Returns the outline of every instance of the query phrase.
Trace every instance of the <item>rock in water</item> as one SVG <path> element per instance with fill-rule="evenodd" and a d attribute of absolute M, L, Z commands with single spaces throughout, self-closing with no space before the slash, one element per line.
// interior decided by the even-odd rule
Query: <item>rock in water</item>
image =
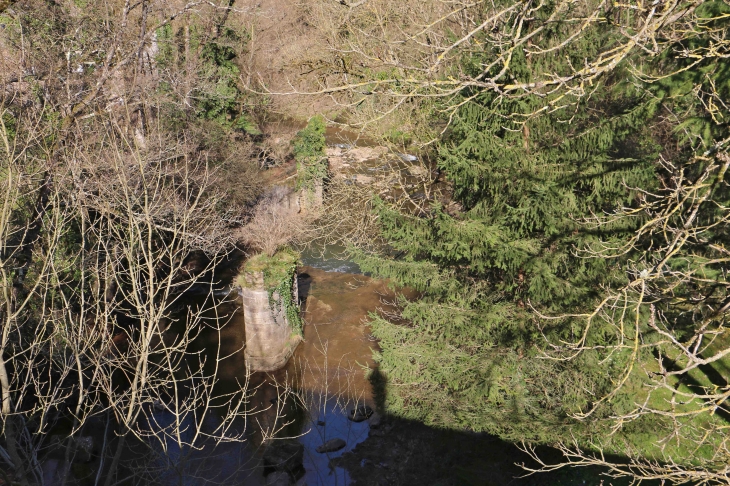
<path fill-rule="evenodd" d="M 381 422 L 381 416 L 376 412 L 372 414 L 372 415 L 368 420 L 371 429 L 376 429 L 380 426 Z"/>
<path fill-rule="evenodd" d="M 374 182 L 374 177 L 369 176 L 361 174 L 356 174 L 355 177 L 355 182 L 359 184 L 364 185 L 370 184 Z"/>
<path fill-rule="evenodd" d="M 304 446 L 300 443 L 291 441 L 283 442 L 277 441 L 267 447 L 263 457 L 265 467 L 273 468 L 277 471 L 286 471 L 293 472 L 303 467 L 303 462 Z"/>
<path fill-rule="evenodd" d="M 281 471 L 277 471 L 270 474 L 266 476 L 266 486 L 290 486 L 293 482 L 288 472 Z"/>
<path fill-rule="evenodd" d="M 367 405 L 363 405 L 349 411 L 348 419 L 349 419 L 355 422 L 361 422 L 368 419 L 373 413 L 373 409 Z"/>
<path fill-rule="evenodd" d="M 340 438 L 331 439 L 315 449 L 319 453 L 325 453 L 338 451 L 346 446 L 346 442 Z"/>

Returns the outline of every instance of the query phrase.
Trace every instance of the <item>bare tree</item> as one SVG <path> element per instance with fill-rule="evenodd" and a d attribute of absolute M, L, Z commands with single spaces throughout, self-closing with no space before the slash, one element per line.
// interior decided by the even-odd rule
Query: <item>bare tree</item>
<path fill-rule="evenodd" d="M 219 332 L 227 319 L 208 320 L 215 284 L 210 274 L 235 245 L 229 227 L 236 215 L 220 210 L 226 206 L 217 188 L 219 176 L 210 164 L 209 155 L 187 130 L 171 134 L 162 127 L 155 53 L 158 29 L 204 8 L 224 12 L 208 2 L 116 2 L 82 11 L 71 2 L 62 4 L 17 2 L 5 12 L 12 22 L 0 34 L 0 279 L 1 293 L 0 390 L 2 394 L 0 460 L 12 481 L 25 484 L 43 484 L 42 463 L 46 454 L 59 447 L 52 433 L 60 422 L 71 426 L 70 440 L 65 443 L 66 462 L 57 481 L 72 482 L 69 459 L 79 452 L 79 435 L 103 422 L 119 438 L 104 444 L 96 482 L 111 485 L 120 479 L 122 455 L 130 440 L 165 450 L 172 443 L 192 449 L 207 441 L 242 441 L 242 430 L 231 425 L 247 418 L 247 377 L 242 375 L 240 387 L 221 397 L 213 393 L 222 352 L 211 347 L 203 354 L 192 346 L 201 332 Z M 188 305 L 186 293 L 202 291 L 210 297 L 201 305 Z M 46 22 L 47 30 L 29 28 L 36 19 Z M 172 415 L 173 421 L 160 421 L 160 410 Z M 203 426 L 215 414 L 217 426 Z M 51 43 L 43 36 L 58 36 L 59 42 Z"/>
<path fill-rule="evenodd" d="M 282 185 L 273 189 L 261 198 L 252 211 L 249 222 L 241 230 L 241 239 L 251 248 L 271 256 L 279 249 L 289 244 L 306 243 L 312 236 L 312 223 L 318 217 L 319 211 L 302 211 L 300 203 L 301 195 Z"/>
<path fill-rule="evenodd" d="M 696 22 L 694 11 L 703 3 L 699 0 L 615 3 L 599 1 L 577 2 L 566 0 L 551 4 L 529 0 L 509 2 L 461 1 L 394 2 L 387 0 L 370 0 L 363 2 L 335 2 L 322 0 L 306 7 L 313 25 L 320 26 L 329 47 L 303 75 L 289 77 L 287 89 L 263 89 L 267 94 L 278 96 L 328 96 L 338 105 L 348 109 L 348 123 L 375 132 L 403 127 L 415 132 L 422 143 L 435 142 L 438 132 L 427 127 L 431 119 L 422 113 L 437 111 L 449 122 L 457 109 L 486 89 L 504 97 L 519 98 L 534 94 L 545 98 L 546 104 L 539 112 L 519 115 L 522 122 L 542 112 L 565 109 L 588 96 L 602 77 L 639 52 L 654 58 L 686 36 Z M 515 52 L 523 52 L 537 66 L 546 58 L 567 57 L 572 47 L 588 38 L 594 30 L 609 23 L 618 35 L 617 41 L 579 64 L 568 63 L 558 71 L 542 73 L 537 79 L 522 79 L 511 70 Z M 545 35 L 548 30 L 570 25 L 570 34 L 563 36 Z M 461 61 L 473 58 L 473 65 Z M 463 97 L 467 89 L 473 96 Z M 254 92 L 260 88 L 249 84 Z"/>
<path fill-rule="evenodd" d="M 207 438 L 237 440 L 228 428 L 231 422 L 245 415 L 247 394 L 245 379 L 239 391 L 224 398 L 213 396 L 216 362 L 224 357 L 210 349 L 203 355 L 190 349 L 191 342 L 211 323 L 203 317 L 211 304 L 202 307 L 182 306 L 185 292 L 203 284 L 211 295 L 215 284 L 205 277 L 233 246 L 233 240 L 219 216 L 210 189 L 213 179 L 204 162 L 190 159 L 184 143 L 148 136 L 145 150 L 134 147 L 111 128 L 89 144 L 75 145 L 62 169 L 54 170 L 54 186 L 46 202 L 42 227 L 38 232 L 29 263 L 23 264 L 31 220 L 18 218 L 18 204 L 39 191 L 26 167 L 18 163 L 4 164 L 3 243 L 3 331 L 1 371 L 4 435 L 8 450 L 7 457 L 23 485 L 40 482 L 39 452 L 45 447 L 44 438 L 60 417 L 72 418 L 74 436 L 91 418 L 110 415 L 121 438 L 108 470 L 107 482 L 112 481 L 127 436 L 190 447 Z M 217 430 L 207 430 L 202 424 L 213 411 L 224 420 Z M 159 424 L 155 412 L 161 407 L 174 415 L 173 423 Z M 204 258 L 204 267 L 190 271 L 190 258 Z M 182 318 L 184 327 L 172 325 Z M 219 331 L 225 320 L 214 323 Z"/>

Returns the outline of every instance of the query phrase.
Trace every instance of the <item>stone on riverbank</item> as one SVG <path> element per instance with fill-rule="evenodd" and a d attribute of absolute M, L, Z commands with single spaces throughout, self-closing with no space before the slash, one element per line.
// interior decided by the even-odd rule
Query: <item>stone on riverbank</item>
<path fill-rule="evenodd" d="M 334 452 L 340 450 L 346 446 L 346 442 L 340 438 L 331 439 L 315 449 L 319 453 L 325 453 Z"/>
<path fill-rule="evenodd" d="M 326 152 L 331 168 L 336 171 L 344 164 L 351 163 L 357 164 L 380 157 L 388 153 L 389 149 L 383 146 L 373 147 L 358 147 L 337 146 L 333 147 L 327 147 Z"/>
<path fill-rule="evenodd" d="M 356 174 L 355 179 L 356 184 L 365 185 L 371 184 L 375 181 L 374 177 L 361 174 Z"/>
<path fill-rule="evenodd" d="M 354 409 L 349 411 L 348 419 L 354 422 L 361 422 L 367 420 L 373 414 L 373 410 L 370 406 L 366 405 L 362 405 Z"/>
<path fill-rule="evenodd" d="M 294 484 L 291 477 L 289 473 L 282 471 L 276 471 L 266 476 L 266 486 L 289 486 Z"/>

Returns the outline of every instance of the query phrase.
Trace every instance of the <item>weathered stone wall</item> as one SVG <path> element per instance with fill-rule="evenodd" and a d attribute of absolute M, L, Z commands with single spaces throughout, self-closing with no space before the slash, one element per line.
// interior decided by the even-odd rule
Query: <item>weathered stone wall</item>
<path fill-rule="evenodd" d="M 246 284 L 242 289 L 242 294 L 246 341 L 244 353 L 247 364 L 252 371 L 271 371 L 282 368 L 287 362 L 301 340 L 301 336 L 293 330 L 287 318 L 284 306 L 270 305 L 268 292 L 265 287 L 263 272 L 245 272 L 244 277 Z M 274 293 L 272 298 L 276 303 L 280 298 L 278 294 Z M 297 297 L 295 293 L 293 301 L 297 303 Z"/>
<path fill-rule="evenodd" d="M 299 212 L 304 213 L 310 212 L 315 212 L 321 209 L 323 205 L 324 187 L 323 181 L 315 181 L 313 189 L 303 188 L 298 192 L 298 200 Z"/>

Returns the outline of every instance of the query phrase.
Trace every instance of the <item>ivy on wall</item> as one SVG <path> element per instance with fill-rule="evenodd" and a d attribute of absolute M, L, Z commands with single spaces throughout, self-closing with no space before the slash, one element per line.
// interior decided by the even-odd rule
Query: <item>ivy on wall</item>
<path fill-rule="evenodd" d="M 245 272 L 263 272 L 264 287 L 268 293 L 270 307 L 275 316 L 283 309 L 287 320 L 293 331 L 301 335 L 303 326 L 297 301 L 293 294 L 294 278 L 296 278 L 296 268 L 299 262 L 299 254 L 286 247 L 270 257 L 264 253 L 253 256 L 247 261 L 244 268 Z M 249 287 L 242 274 L 238 277 L 237 282 L 241 287 Z"/>
<path fill-rule="evenodd" d="M 293 331 L 300 335 L 304 332 L 299 308 L 292 292 L 294 280 L 297 276 L 293 268 L 279 283 L 276 287 L 271 287 L 267 289 L 269 297 L 269 305 L 275 316 L 283 309 L 286 318 Z"/>
<path fill-rule="evenodd" d="M 294 141 L 293 151 L 297 164 L 297 189 L 306 188 L 304 189 L 314 190 L 315 185 L 323 180 L 327 175 L 327 160 L 325 150 L 326 146 L 325 133 L 326 128 L 324 119 L 320 114 L 311 118 L 305 128 L 298 132 Z"/>

